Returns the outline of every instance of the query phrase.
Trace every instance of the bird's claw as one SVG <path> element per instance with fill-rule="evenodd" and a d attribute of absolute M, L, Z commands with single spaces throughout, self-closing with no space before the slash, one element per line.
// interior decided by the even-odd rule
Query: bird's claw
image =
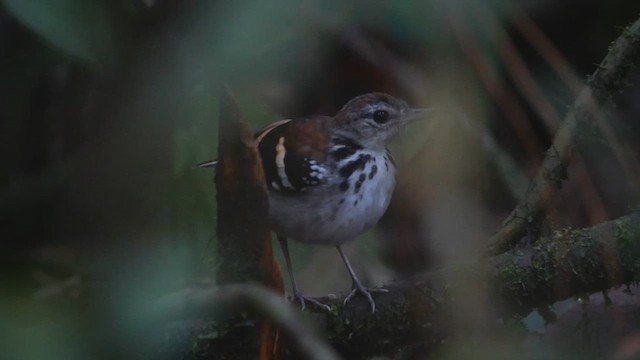
<path fill-rule="evenodd" d="M 357 293 L 355 292 L 360 292 L 365 295 L 370 305 L 371 305 L 372 313 L 375 313 L 376 309 L 375 301 L 371 295 L 372 292 L 388 293 L 388 289 L 378 288 L 365 288 L 362 284 L 358 282 L 353 282 L 352 288 L 350 292 L 344 300 L 343 304 L 345 304 Z"/>
<path fill-rule="evenodd" d="M 313 304 L 319 308 L 320 308 L 326 311 L 330 311 L 331 307 L 311 297 L 305 296 L 301 294 L 294 294 L 292 300 L 295 301 L 297 300 L 301 305 L 301 310 L 304 311 L 306 307 L 306 302 L 312 303 Z"/>

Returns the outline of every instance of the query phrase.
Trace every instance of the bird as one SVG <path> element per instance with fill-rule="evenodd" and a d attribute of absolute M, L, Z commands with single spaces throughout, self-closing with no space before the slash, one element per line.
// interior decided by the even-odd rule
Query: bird
<path fill-rule="evenodd" d="M 369 302 L 372 312 L 376 312 L 376 304 L 370 292 L 386 292 L 386 289 L 369 289 L 362 284 L 342 248 L 343 244 L 354 239 L 374 226 L 385 212 L 390 202 L 395 185 L 396 164 L 387 146 L 400 131 L 415 120 L 423 118 L 431 109 L 410 108 L 405 101 L 382 92 L 371 92 L 350 99 L 334 116 L 315 115 L 277 121 L 256 132 L 254 136 L 261 159 L 268 191 L 270 219 L 272 229 L 276 234 L 283 253 L 290 279 L 293 298 L 301 303 L 303 310 L 308 302 L 329 311 L 329 306 L 301 293 L 294 275 L 288 245 L 289 239 L 302 243 L 331 246 L 336 248 L 352 280 L 352 288 L 344 300 L 345 305 L 358 292 L 364 295 Z M 206 161 L 196 167 L 215 167 L 218 161 Z"/>

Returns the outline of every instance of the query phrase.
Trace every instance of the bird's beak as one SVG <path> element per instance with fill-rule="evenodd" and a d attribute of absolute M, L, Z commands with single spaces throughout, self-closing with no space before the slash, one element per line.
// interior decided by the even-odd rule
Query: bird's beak
<path fill-rule="evenodd" d="M 426 119 L 432 116 L 436 109 L 432 108 L 411 108 L 413 109 L 409 109 L 406 117 L 407 121 L 412 122 L 417 120 L 421 120 Z"/>

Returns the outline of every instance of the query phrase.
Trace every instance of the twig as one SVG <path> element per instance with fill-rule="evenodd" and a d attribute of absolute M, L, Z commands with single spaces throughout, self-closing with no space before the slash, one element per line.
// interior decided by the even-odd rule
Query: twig
<path fill-rule="evenodd" d="M 547 152 L 540 171 L 530 186 L 525 199 L 521 201 L 507 218 L 500 229 L 490 240 L 488 246 L 488 254 L 499 254 L 509 249 L 517 243 L 524 234 L 528 225 L 537 221 L 543 214 L 544 199 L 551 195 L 553 189 L 560 186 L 565 178 L 565 172 L 574 146 L 572 141 L 579 131 L 577 126 L 583 126 L 594 119 L 592 115 L 598 106 L 604 106 L 610 103 L 619 92 L 623 91 L 628 84 L 628 75 L 640 64 L 640 18 L 622 34 L 611 47 L 608 54 L 589 80 L 589 86 L 582 91 L 574 103 L 572 110 L 566 115 L 563 124 L 557 133 L 551 146 Z"/>

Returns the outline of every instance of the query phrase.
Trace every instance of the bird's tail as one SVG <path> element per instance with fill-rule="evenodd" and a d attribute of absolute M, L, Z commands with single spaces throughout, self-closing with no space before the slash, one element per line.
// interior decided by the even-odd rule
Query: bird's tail
<path fill-rule="evenodd" d="M 218 162 L 218 160 L 209 160 L 211 161 L 206 161 L 198 164 L 193 167 L 194 169 L 201 168 L 214 168 L 217 166 Z"/>

